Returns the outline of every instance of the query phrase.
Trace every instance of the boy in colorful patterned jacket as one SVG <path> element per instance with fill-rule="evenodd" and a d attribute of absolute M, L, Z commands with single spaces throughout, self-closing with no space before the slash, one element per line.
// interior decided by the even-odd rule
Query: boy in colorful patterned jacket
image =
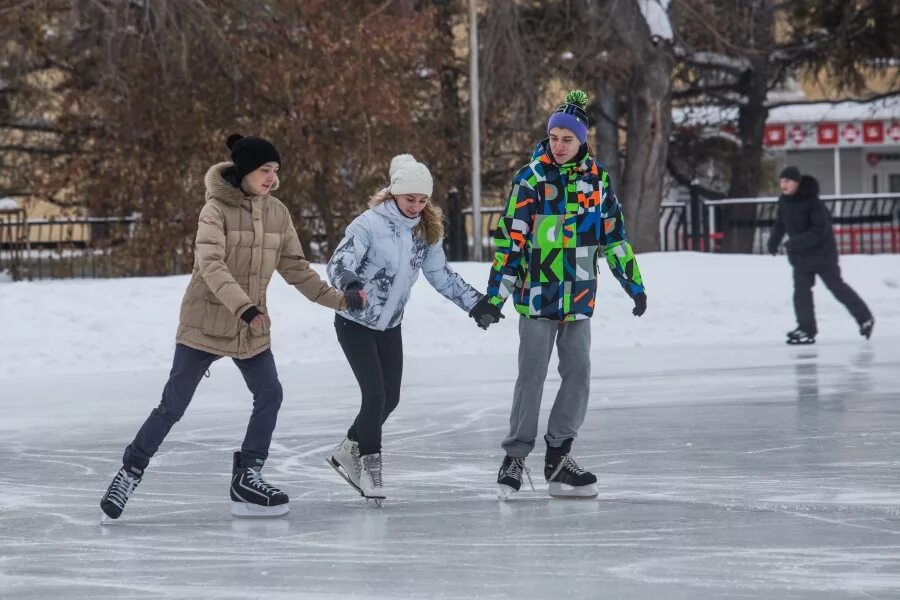
<path fill-rule="evenodd" d="M 605 168 L 596 162 L 586 141 L 588 125 L 586 113 L 587 94 L 575 89 L 552 114 L 548 123 L 548 137 L 537 146 L 531 161 L 515 175 L 508 204 L 495 233 L 496 252 L 485 297 L 469 313 L 484 328 L 503 317 L 500 310 L 506 298 L 512 296 L 519 319 L 519 367 L 510 419 L 510 432 L 501 445 L 506 452 L 497 480 L 501 501 L 520 489 L 523 471 L 530 474 L 523 460 L 534 448 L 543 387 L 554 343 L 558 349 L 561 384 L 550 415 L 545 440 L 547 447 L 544 472 L 551 496 L 596 497 L 596 476 L 578 466 L 570 454 L 572 444 L 585 417 L 590 385 L 590 321 L 595 305 L 598 257 L 602 254 L 616 279 L 635 303 L 633 314 L 640 317 L 646 309 L 646 296 L 638 264 L 626 236 L 621 209 Z"/>

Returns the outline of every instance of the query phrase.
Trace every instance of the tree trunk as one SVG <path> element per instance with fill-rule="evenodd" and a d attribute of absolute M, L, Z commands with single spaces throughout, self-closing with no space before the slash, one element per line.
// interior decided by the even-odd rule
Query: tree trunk
<path fill-rule="evenodd" d="M 325 242 L 326 248 L 318 247 L 318 256 L 314 258 L 306 257 L 310 260 L 328 260 L 336 247 L 339 240 L 338 235 L 338 229 L 335 225 L 335 217 L 332 204 L 329 200 L 330 196 L 323 191 L 330 189 L 334 184 L 329 182 L 329 173 L 323 170 L 317 170 L 314 174 L 314 182 L 312 198 L 323 222 L 326 237 Z"/>
<path fill-rule="evenodd" d="M 627 117 L 626 163 L 620 186 L 620 200 L 624 208 L 627 230 L 635 251 L 646 252 L 660 250 L 659 225 L 659 215 L 671 127 L 671 83 L 675 60 L 670 48 L 663 43 L 658 46 L 651 45 L 648 35 L 647 47 L 642 56 L 637 56 L 636 65 L 629 87 L 629 102 Z"/>
<path fill-rule="evenodd" d="M 594 89 L 598 99 L 599 113 L 594 120 L 596 133 L 595 146 L 597 158 L 604 166 L 610 175 L 614 184 L 618 184 L 620 171 L 620 155 L 618 145 L 618 128 L 617 124 L 620 110 L 617 91 L 608 78 L 601 78 Z"/>
<path fill-rule="evenodd" d="M 751 39 L 758 51 L 748 56 L 751 66 L 745 83 L 739 91 L 745 96 L 746 102 L 740 106 L 737 132 L 741 145 L 731 166 L 731 174 L 728 196 L 732 198 L 748 198 L 758 196 L 762 180 L 762 170 L 764 131 L 768 113 L 766 101 L 771 73 L 767 52 L 774 44 L 774 17 L 771 3 L 765 2 L 763 8 L 756 13 L 757 17 L 751 21 L 752 30 Z M 756 231 L 757 208 L 755 204 L 723 206 L 722 219 L 724 234 L 722 248 L 723 252 L 752 253 Z"/>
<path fill-rule="evenodd" d="M 445 193 L 444 203 L 447 226 L 445 233 L 445 245 L 448 257 L 452 260 L 468 260 L 468 249 L 463 200 L 467 195 L 469 172 L 465 162 L 470 155 L 464 146 L 467 137 L 459 134 L 468 129 L 464 120 L 466 114 L 460 104 L 459 88 L 461 76 L 458 61 L 453 52 L 454 37 L 452 28 L 454 15 L 461 9 L 454 0 L 435 1 L 436 9 L 434 23 L 438 33 L 437 45 L 441 46 L 439 67 L 441 116 L 438 126 L 442 142 L 448 149 L 441 157 L 445 160 L 437 174 L 443 181 Z"/>

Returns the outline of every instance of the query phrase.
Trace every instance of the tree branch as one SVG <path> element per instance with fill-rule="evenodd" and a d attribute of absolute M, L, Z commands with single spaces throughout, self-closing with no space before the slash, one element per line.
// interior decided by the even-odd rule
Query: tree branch
<path fill-rule="evenodd" d="M 30 131 L 52 133 L 62 133 L 62 131 L 58 128 L 49 124 L 43 123 L 25 123 L 10 121 L 0 121 L 0 129 L 14 129 L 24 131 Z"/>
<path fill-rule="evenodd" d="M 18 152 L 28 154 L 32 154 L 52 156 L 56 156 L 73 153 L 73 152 L 50 148 L 38 148 L 18 146 L 0 146 L 0 151 L 7 152 Z"/>
<path fill-rule="evenodd" d="M 725 198 L 726 194 L 706 187 L 696 182 L 696 179 L 693 179 L 679 172 L 671 159 L 667 160 L 667 169 L 674 179 L 681 185 L 687 187 L 694 187 L 700 195 L 706 198 L 716 200 Z"/>
<path fill-rule="evenodd" d="M 719 85 L 691 87 L 683 90 L 673 91 L 673 98 L 681 99 L 694 98 L 699 96 L 719 94 L 723 92 L 732 92 L 736 93 L 734 85 L 724 84 Z"/>
<path fill-rule="evenodd" d="M 735 57 L 719 53 L 707 52 L 694 52 L 688 53 L 682 49 L 676 56 L 680 59 L 682 63 L 688 66 L 700 69 L 726 72 L 738 78 L 742 76 L 746 70 L 751 68 L 750 62 L 744 57 Z"/>

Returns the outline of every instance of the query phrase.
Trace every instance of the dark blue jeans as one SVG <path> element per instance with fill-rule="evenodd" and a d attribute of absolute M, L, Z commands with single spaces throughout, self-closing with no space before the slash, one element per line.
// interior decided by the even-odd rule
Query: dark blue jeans
<path fill-rule="evenodd" d="M 151 413 L 138 432 L 132 443 L 126 448 L 123 458 L 123 464 L 145 469 L 174 424 L 180 420 L 191 401 L 198 385 L 207 370 L 220 356 L 177 344 L 169 379 L 164 388 L 160 404 Z M 241 456 L 243 464 L 256 464 L 257 460 L 266 460 L 283 395 L 271 350 L 267 350 L 249 359 L 233 359 L 253 396 L 253 408 L 241 450 Z"/>

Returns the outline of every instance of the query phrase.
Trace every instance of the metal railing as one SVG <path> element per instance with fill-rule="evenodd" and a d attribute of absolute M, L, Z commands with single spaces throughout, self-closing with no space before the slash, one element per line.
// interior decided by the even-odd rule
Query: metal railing
<path fill-rule="evenodd" d="M 11 218 L 0 218 L 0 272 L 7 271 L 14 280 L 26 279 L 69 278 L 97 278 L 127 275 L 116 260 L 116 255 L 134 235 L 139 222 L 138 217 L 87 217 L 40 219 L 27 219 L 23 210 Z M 172 274 L 180 272 L 178 258 L 173 256 Z"/>
<path fill-rule="evenodd" d="M 751 252 L 761 254 L 767 252 L 767 241 L 774 223 L 777 197 L 712 200 L 697 199 L 687 202 L 663 202 L 659 211 L 660 249 L 666 251 L 722 252 L 726 236 L 742 231 L 752 235 Z M 860 194 L 837 196 L 830 195 L 820 197 L 831 215 L 839 252 L 845 254 L 900 253 L 900 194 Z M 483 229 L 487 234 L 482 241 L 485 257 L 490 257 L 492 250 L 491 237 L 505 208 L 500 207 L 484 207 L 482 211 Z M 752 217 L 739 219 L 730 217 L 727 207 L 736 205 L 752 206 Z M 471 234 L 472 210 L 465 209 L 469 248 L 474 244 Z"/>
<path fill-rule="evenodd" d="M 140 223 L 138 217 L 92 217 L 45 219 L 27 219 L 24 210 L 0 210 L 0 277 L 5 272 L 15 280 L 75 277 L 107 277 L 133 274 L 124 271 L 116 255 L 134 235 Z M 752 235 L 751 253 L 764 253 L 774 220 L 777 198 L 771 197 L 742 199 L 703 200 L 695 196 L 689 203 L 664 202 L 660 208 L 660 250 L 679 251 L 721 252 L 727 236 L 742 232 Z M 833 227 L 839 250 L 842 254 L 875 253 L 900 253 L 900 194 L 865 194 L 846 196 L 823 196 L 822 200 L 832 215 Z M 505 208 L 485 206 L 482 210 L 482 255 L 489 259 L 493 250 L 491 237 Z M 183 273 L 190 264 L 190 240 L 186 240 L 185 247 L 173 252 L 171 260 L 162 261 L 169 274 Z M 470 251 L 473 247 L 471 209 L 465 209 L 467 237 Z M 740 219 L 733 218 L 727 208 L 736 205 L 747 207 Z M 320 244 L 317 237 L 312 244 L 317 248 Z"/>
<path fill-rule="evenodd" d="M 503 207 L 492 206 L 494 207 L 481 207 L 482 225 L 481 229 L 482 235 L 481 245 L 482 251 L 481 255 L 484 260 L 491 260 L 493 256 L 493 244 L 492 239 L 499 222 L 501 216 L 506 209 Z M 474 256 L 473 219 L 473 212 L 471 208 L 464 208 L 462 211 L 464 215 L 464 224 L 468 249 L 468 256 Z"/>
<path fill-rule="evenodd" d="M 752 234 L 751 253 L 763 253 L 767 252 L 767 241 L 774 223 L 777 197 L 716 200 L 693 200 L 687 203 L 663 203 L 661 210 L 660 227 L 661 249 L 665 251 L 692 250 L 714 252 L 721 252 L 727 235 Z M 845 254 L 900 253 L 900 194 L 859 194 L 839 196 L 829 195 L 820 197 L 830 213 L 839 252 Z M 728 208 L 738 206 L 746 207 L 739 218 L 732 216 Z"/>
<path fill-rule="evenodd" d="M 18 208 L 14 209 L 0 209 L 0 276 L 7 272 L 14 279 L 21 278 L 20 266 L 23 254 L 26 248 L 26 213 L 23 209 Z"/>

